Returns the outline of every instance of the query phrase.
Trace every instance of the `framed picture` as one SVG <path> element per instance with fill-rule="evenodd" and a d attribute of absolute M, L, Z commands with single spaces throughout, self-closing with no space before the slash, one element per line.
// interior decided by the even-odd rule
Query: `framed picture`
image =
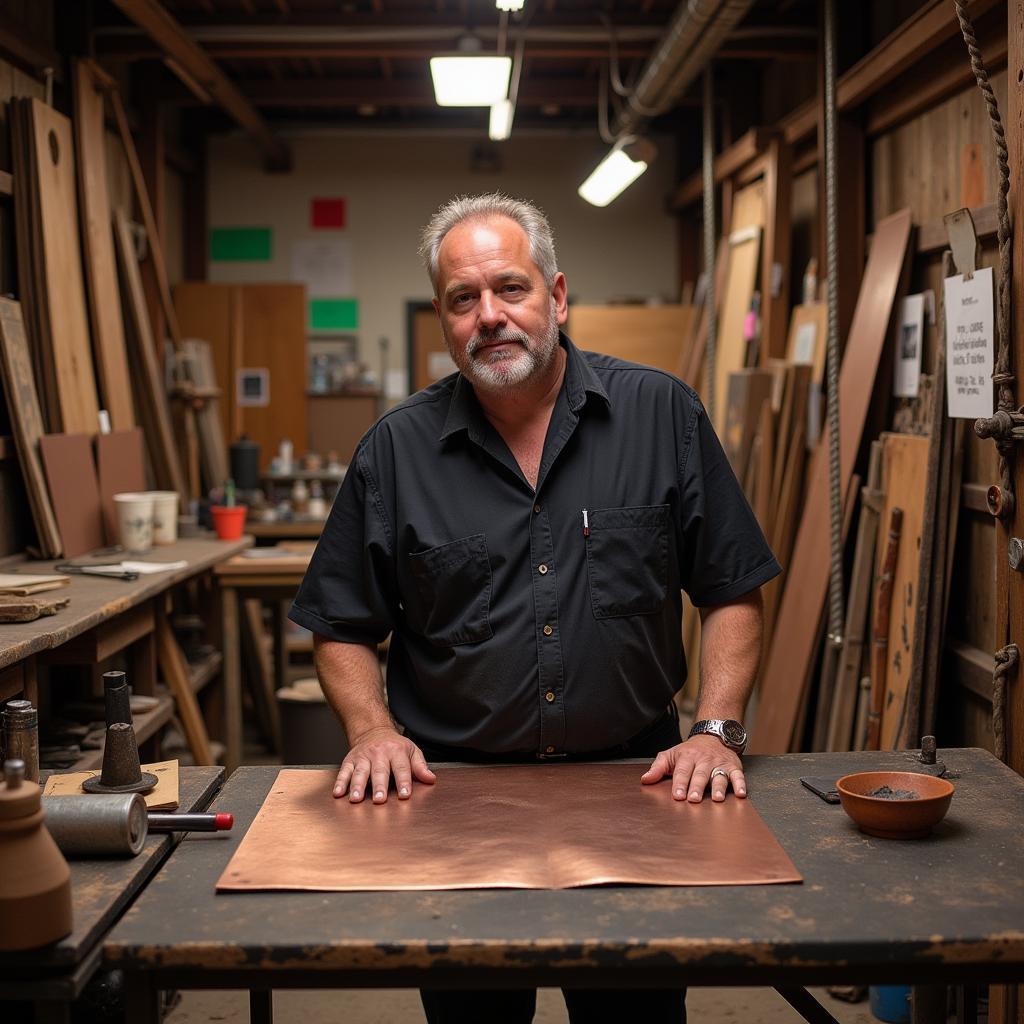
<path fill-rule="evenodd" d="M 236 398 L 238 406 L 261 407 L 268 406 L 270 402 L 270 384 L 268 368 L 241 368 L 237 371 L 236 382 Z"/>

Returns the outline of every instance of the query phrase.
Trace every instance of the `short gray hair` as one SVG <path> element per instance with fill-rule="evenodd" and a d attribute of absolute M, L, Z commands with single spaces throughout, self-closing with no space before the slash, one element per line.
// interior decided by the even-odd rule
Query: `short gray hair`
<path fill-rule="evenodd" d="M 528 201 L 518 200 L 499 192 L 459 196 L 442 205 L 423 229 L 419 253 L 425 264 L 436 293 L 438 273 L 438 254 L 442 241 L 450 230 L 459 224 L 469 220 L 505 217 L 519 224 L 528 238 L 531 258 L 540 271 L 545 282 L 549 287 L 553 284 L 558 268 L 552 231 L 546 216 L 538 207 Z"/>

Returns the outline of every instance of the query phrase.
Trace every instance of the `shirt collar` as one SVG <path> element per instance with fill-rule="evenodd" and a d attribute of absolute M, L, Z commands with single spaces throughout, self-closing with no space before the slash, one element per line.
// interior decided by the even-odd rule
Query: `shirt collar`
<path fill-rule="evenodd" d="M 460 372 L 456 376 L 448 413 L 439 440 L 443 441 L 456 432 L 465 431 L 473 442 L 482 444 L 487 428 L 487 423 L 472 386 Z M 563 386 L 570 410 L 577 414 L 586 403 L 588 394 L 596 395 L 610 406 L 609 396 L 591 366 L 564 332 L 560 332 L 559 344 L 565 349 L 567 358 Z"/>

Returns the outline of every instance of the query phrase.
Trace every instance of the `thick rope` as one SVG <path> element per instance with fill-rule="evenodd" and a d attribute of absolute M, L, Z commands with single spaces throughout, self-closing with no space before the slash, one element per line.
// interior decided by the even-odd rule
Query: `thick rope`
<path fill-rule="evenodd" d="M 1008 149 L 998 106 L 967 10 L 966 0 L 954 0 L 956 13 L 969 54 L 972 71 L 987 106 L 998 166 L 997 209 L 997 226 L 999 247 L 997 333 L 993 378 L 998 394 L 997 415 L 1004 425 L 1013 425 L 1009 415 L 1015 411 L 1014 378 L 1010 363 L 1011 231 L 1007 200 L 1009 185 Z M 1005 726 L 1007 675 L 1017 667 L 1020 652 L 1015 644 L 1009 644 L 996 652 L 993 680 L 992 720 L 996 756 L 1004 762 L 1007 756 Z M 1008 428 L 994 438 L 997 444 L 1003 514 L 1011 516 L 1015 501 L 1012 468 L 1016 442 Z M 980 436 L 986 435 L 979 427 L 980 420 L 975 429 Z"/>
<path fill-rule="evenodd" d="M 967 0 L 954 0 L 956 13 L 969 54 L 972 71 L 987 106 L 998 166 L 997 209 L 999 259 L 998 280 L 997 341 L 993 380 L 998 390 L 998 409 L 1011 413 L 1015 408 L 1014 388 L 1015 377 L 1010 368 L 1011 231 L 1007 200 L 1009 182 L 1008 149 L 998 106 L 978 44 L 972 21 L 967 12 Z M 1011 464 L 1015 441 L 1005 432 L 996 442 L 999 454 L 999 467 L 1001 486 L 1004 494 L 1013 497 L 1013 483 Z"/>
<path fill-rule="evenodd" d="M 837 647 L 841 645 L 845 615 L 843 587 L 839 391 L 839 371 L 838 272 L 836 130 L 835 57 L 836 17 L 835 0 L 825 0 L 825 154 L 827 251 L 828 303 L 827 398 L 829 437 L 830 559 L 828 634 L 830 642 Z"/>
<path fill-rule="evenodd" d="M 716 387 L 717 327 L 715 281 L 715 197 L 714 174 L 714 134 L 712 69 L 710 63 L 704 71 L 703 96 L 703 235 L 705 284 L 704 298 L 706 314 L 706 351 L 707 386 L 705 396 L 705 403 L 709 418 L 714 424 L 716 415 Z"/>
<path fill-rule="evenodd" d="M 995 756 L 1005 763 L 1007 754 L 1006 747 L 1005 720 L 1007 677 L 1017 666 L 1019 659 L 1019 648 L 1014 644 L 1009 644 L 995 653 L 996 664 L 993 676 L 992 711 L 992 720 Z"/>

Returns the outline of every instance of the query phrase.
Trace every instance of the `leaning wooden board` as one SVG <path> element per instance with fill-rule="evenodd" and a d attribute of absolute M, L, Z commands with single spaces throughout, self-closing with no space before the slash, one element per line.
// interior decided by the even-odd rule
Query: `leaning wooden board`
<path fill-rule="evenodd" d="M 744 323 L 750 310 L 761 254 L 762 232 L 764 221 L 764 183 L 757 182 L 737 194 L 734 201 L 731 229 L 729 236 L 728 269 L 716 342 L 715 369 L 715 427 L 722 430 L 725 420 L 729 374 L 746 366 L 747 342 L 744 336 Z"/>
<path fill-rule="evenodd" d="M 885 432 L 882 436 L 882 489 L 884 496 L 880 522 L 888 524 L 893 508 L 901 508 L 903 512 L 901 535 L 893 581 L 880 740 L 880 749 L 895 749 L 902 721 L 912 663 L 918 598 L 922 532 L 924 520 L 929 441 L 926 437 Z M 884 546 L 880 544 L 876 556 L 876 574 L 880 572 Z"/>
<path fill-rule="evenodd" d="M 29 103 L 34 159 L 39 191 L 39 222 L 44 268 L 44 301 L 50 336 L 38 339 L 39 343 L 52 346 L 62 430 L 67 433 L 95 433 L 98 428 L 98 401 L 93 366 L 83 280 L 77 210 L 74 148 L 71 121 L 39 100 L 33 98 Z"/>
<path fill-rule="evenodd" d="M 830 574 L 828 480 L 828 435 L 826 431 L 811 468 L 804 512 L 797 535 L 788 578 L 796 583 L 785 588 L 762 680 L 758 716 L 753 725 L 750 749 L 757 753 L 787 751 L 793 741 L 794 727 L 817 647 L 816 627 L 824 607 Z M 850 329 L 839 379 L 840 439 L 840 490 L 844 502 L 872 398 L 874 385 L 908 251 L 911 225 L 911 211 L 903 209 L 878 223 Z"/>
<path fill-rule="evenodd" d="M 108 411 L 113 430 L 128 430 L 135 426 L 135 422 L 113 243 L 111 212 L 106 169 L 104 103 L 89 61 L 76 60 L 74 74 L 75 132 L 82 240 L 96 368 L 103 406 Z"/>
<path fill-rule="evenodd" d="M 129 327 L 129 351 L 133 360 L 144 419 L 144 428 L 155 475 L 161 488 L 178 491 L 184 502 L 189 499 L 175 444 L 167 398 L 142 288 L 142 284 L 129 223 L 122 213 L 115 214 L 115 240 L 122 281 L 122 297 Z"/>
<path fill-rule="evenodd" d="M 29 349 L 18 302 L 0 297 L 0 378 L 3 382 L 7 405 L 40 550 L 44 557 L 56 558 L 62 554 L 60 534 L 49 497 L 39 450 L 39 440 L 45 432 L 33 377 Z"/>

